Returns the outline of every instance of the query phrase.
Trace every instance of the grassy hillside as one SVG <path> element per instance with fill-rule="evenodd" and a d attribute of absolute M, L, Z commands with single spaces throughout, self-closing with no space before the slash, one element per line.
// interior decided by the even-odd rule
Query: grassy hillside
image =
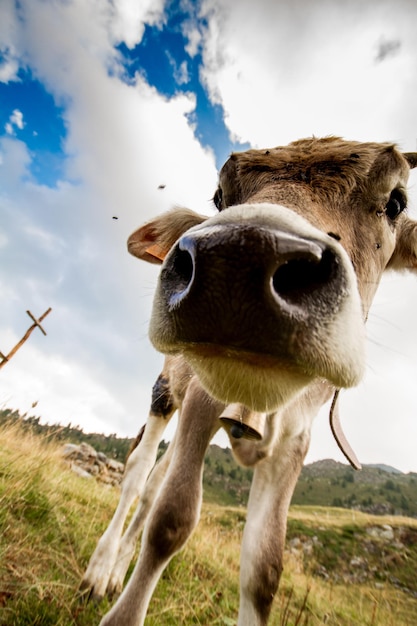
<path fill-rule="evenodd" d="M 417 517 L 417 473 L 404 474 L 386 466 L 364 466 L 361 471 L 355 471 L 350 466 L 330 460 L 325 460 L 310 464 L 304 467 L 296 488 L 293 499 L 293 504 L 320 504 L 326 506 L 333 506 L 358 509 L 367 512 L 379 514 L 387 513 Z"/>
<path fill-rule="evenodd" d="M 404 474 L 386 466 L 364 466 L 362 471 L 356 472 L 348 465 L 329 460 L 308 464 L 303 469 L 293 497 L 293 504 L 321 506 L 333 506 L 359 510 L 369 513 L 403 515 L 417 518 L 417 473 Z M 238 467 L 232 456 L 231 450 L 210 445 L 205 460 L 204 483 L 205 501 L 230 506 L 246 505 L 252 477 L 252 470 Z M 123 462 L 131 445 L 133 440 L 115 435 L 106 436 L 98 433 L 84 433 L 80 427 L 41 424 L 39 417 L 22 416 L 16 411 L 5 409 L 0 411 L 0 425 L 18 424 L 28 432 L 40 435 L 57 442 L 88 443 L 108 456 Z M 167 445 L 163 440 L 160 445 L 160 454 L 166 449 Z"/>
<path fill-rule="evenodd" d="M 358 472 L 345 464 L 330 460 L 325 460 L 306 465 L 303 469 L 292 500 L 293 505 L 332 506 L 358 510 L 369 513 L 382 514 L 404 515 L 417 518 L 417 473 L 404 474 L 385 466 L 365 466 Z M 211 444 L 205 459 L 204 484 L 206 499 L 223 505 L 245 505 L 248 498 L 252 474 L 252 470 L 238 467 L 233 459 L 231 451 Z"/>
<path fill-rule="evenodd" d="M 0 428 L 0 626 L 77 626 L 96 625 L 109 606 L 107 600 L 99 605 L 84 605 L 77 597 L 78 584 L 98 538 L 108 523 L 118 498 L 118 490 L 75 476 L 60 460 L 55 443 L 11 425 Z M 389 626 L 414 625 L 417 621 L 417 521 L 399 517 L 377 517 L 343 509 L 312 507 L 293 507 L 290 517 L 284 578 L 273 611 L 271 625 L 284 626 L 329 624 L 335 626 L 369 625 Z M 245 508 L 204 504 L 200 525 L 185 550 L 173 559 L 159 584 L 146 622 L 147 626 L 190 624 L 231 626 L 237 622 L 239 547 L 245 516 Z"/>

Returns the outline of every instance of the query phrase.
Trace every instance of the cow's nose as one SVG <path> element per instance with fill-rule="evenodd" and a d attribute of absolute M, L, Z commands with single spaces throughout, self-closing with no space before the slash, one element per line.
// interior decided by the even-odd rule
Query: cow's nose
<path fill-rule="evenodd" d="M 210 298 L 215 298 L 217 289 L 221 290 L 220 283 L 227 284 L 226 290 L 231 296 L 237 284 L 242 283 L 238 292 L 246 291 L 252 282 L 253 289 L 257 291 L 261 283 L 281 307 L 288 309 L 302 306 L 308 296 L 325 284 L 329 279 L 334 260 L 333 256 L 322 243 L 280 231 L 254 234 L 246 228 L 232 230 L 230 239 L 222 233 L 201 231 L 183 236 L 176 245 L 163 276 L 163 280 L 169 296 L 168 305 L 171 310 L 175 309 L 195 291 L 203 291 L 210 285 L 214 290 Z"/>
<path fill-rule="evenodd" d="M 308 340 L 309 333 L 319 324 L 325 324 L 338 309 L 345 293 L 345 275 L 333 243 L 298 235 L 291 232 L 243 225 L 215 225 L 189 232 L 178 241 L 167 257 L 161 271 L 157 309 L 162 317 L 155 316 L 152 327 L 177 344 L 220 345 L 232 349 L 254 352 L 281 354 L 293 351 L 296 343 Z"/>

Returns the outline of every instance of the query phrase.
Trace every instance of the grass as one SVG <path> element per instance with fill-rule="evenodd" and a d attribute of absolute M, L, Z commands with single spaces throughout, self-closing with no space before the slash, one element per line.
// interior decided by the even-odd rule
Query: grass
<path fill-rule="evenodd" d="M 110 606 L 107 600 L 98 605 L 81 603 L 77 596 L 78 585 L 97 540 L 108 524 L 118 499 L 118 491 L 90 480 L 79 478 L 63 465 L 56 445 L 41 437 L 24 433 L 16 425 L 0 428 L 0 626 L 79 626 L 96 625 Z M 417 583 L 415 579 L 417 564 L 417 520 L 396 517 L 377 517 L 343 509 L 298 506 L 291 509 L 284 574 L 270 620 L 272 626 L 316 626 L 323 624 L 335 626 L 410 626 L 417 623 Z M 245 509 L 204 503 L 200 525 L 182 553 L 174 557 L 164 573 L 150 605 L 146 626 L 202 625 L 234 626 L 238 609 L 239 548 L 245 519 Z M 379 527 L 389 523 L 394 530 L 397 544 L 391 545 L 370 536 L 366 528 Z M 366 568 L 349 566 L 351 561 L 366 555 Z M 305 548 L 295 550 L 294 541 Z"/>
<path fill-rule="evenodd" d="M 97 607 L 81 606 L 76 597 L 76 591 L 84 569 L 97 538 L 107 525 L 111 511 L 117 502 L 117 491 L 106 488 L 93 481 L 83 481 L 63 466 L 56 447 L 39 437 L 24 433 L 16 426 L 0 429 L 0 622 L 1 626 L 93 624 L 97 622 Z"/>

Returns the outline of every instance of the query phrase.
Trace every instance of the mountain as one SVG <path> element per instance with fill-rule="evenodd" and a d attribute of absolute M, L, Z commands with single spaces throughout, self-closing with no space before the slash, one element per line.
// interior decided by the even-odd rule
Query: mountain
<path fill-rule="evenodd" d="M 404 474 L 398 470 L 384 465 L 365 465 L 361 471 L 355 471 L 349 465 L 327 459 L 308 464 L 303 468 L 292 499 L 292 504 L 297 505 L 332 506 L 360 510 L 367 513 L 401 515 L 417 517 L 417 473 Z M 204 485 L 206 499 L 223 504 L 246 504 L 250 488 L 252 470 L 238 467 L 234 461 L 230 449 L 223 449 L 216 446 L 210 446 L 205 460 Z"/>

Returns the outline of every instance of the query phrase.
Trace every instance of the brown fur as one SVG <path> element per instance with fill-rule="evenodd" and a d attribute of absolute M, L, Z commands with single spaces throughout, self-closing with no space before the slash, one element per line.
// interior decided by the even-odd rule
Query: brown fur
<path fill-rule="evenodd" d="M 393 144 L 348 142 L 336 137 L 328 137 L 323 139 L 305 139 L 294 142 L 285 147 L 278 147 L 266 150 L 249 150 L 245 152 L 232 154 L 220 172 L 220 184 L 215 196 L 218 210 L 249 201 L 261 191 L 263 196 L 271 186 L 271 193 L 277 193 L 285 182 L 285 192 L 273 197 L 276 203 L 281 195 L 288 207 L 288 190 L 292 189 L 296 199 L 301 191 L 305 200 L 306 191 L 316 202 L 331 202 L 340 201 L 341 195 L 347 197 L 354 191 L 368 186 L 371 178 L 382 179 L 387 169 L 391 168 L 393 160 L 401 163 L 403 170 L 408 166 Z"/>

